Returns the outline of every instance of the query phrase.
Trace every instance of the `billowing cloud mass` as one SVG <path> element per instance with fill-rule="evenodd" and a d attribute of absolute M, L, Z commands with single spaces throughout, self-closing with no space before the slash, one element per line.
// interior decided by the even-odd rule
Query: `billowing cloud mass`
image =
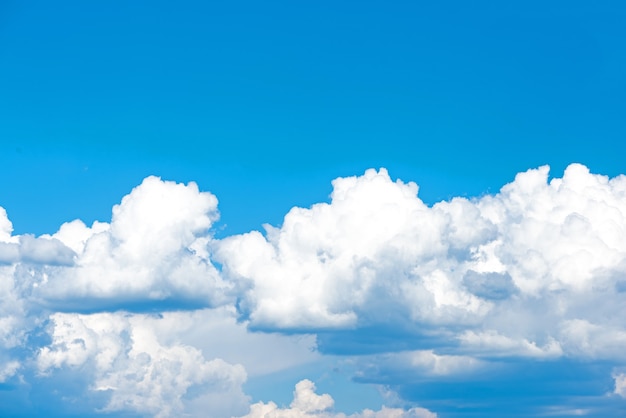
<path fill-rule="evenodd" d="M 148 177 L 114 208 L 110 224 L 96 222 L 89 228 L 79 220 L 64 224 L 49 240 L 62 243 L 76 255 L 71 266 L 44 269 L 42 282 L 35 293 L 49 303 L 65 306 L 72 304 L 85 309 L 113 306 L 127 307 L 134 303 L 141 307 L 144 302 L 162 301 L 169 303 L 192 302 L 200 306 L 220 305 L 227 299 L 227 287 L 210 261 L 207 249 L 210 226 L 218 219 L 217 200 L 212 194 L 199 191 L 195 182 L 186 185 L 163 181 L 155 177 Z"/>
<path fill-rule="evenodd" d="M 548 166 L 522 173 L 497 194 L 474 199 L 456 198 L 427 207 L 417 196 L 417 184 L 392 181 L 385 170 L 368 170 L 364 176 L 336 179 L 330 203 L 320 203 L 308 209 L 294 208 L 287 214 L 281 228 L 267 227 L 266 237 L 257 231 L 227 238 L 218 243 L 217 256 L 229 277 L 246 289 L 241 307 L 252 326 L 260 329 L 321 330 L 364 328 L 384 324 L 447 341 L 441 344 L 460 344 L 458 351 L 484 356 L 575 357 L 623 359 L 625 308 L 624 302 L 626 255 L 626 176 L 611 179 L 590 173 L 582 164 L 568 166 L 563 178 L 548 179 Z"/>
<path fill-rule="evenodd" d="M 79 220 L 63 224 L 54 235 L 15 235 L 6 211 L 0 207 L 0 388 L 21 391 L 25 409 L 10 416 L 26 416 L 36 409 L 35 388 L 80 378 L 84 385 L 51 390 L 48 396 L 79 403 L 88 398 L 93 413 L 135 414 L 139 416 L 292 417 L 372 417 L 383 418 L 453 416 L 462 405 L 479 415 L 490 411 L 477 404 L 464 405 L 457 388 L 470 382 L 504 382 L 526 379 L 539 391 L 541 381 L 552 379 L 554 403 L 525 413 L 561 415 L 563 410 L 601 416 L 625 409 L 626 314 L 626 176 L 612 178 L 590 173 L 586 167 L 573 163 L 560 178 L 549 179 L 548 166 L 520 173 L 497 193 L 474 198 L 455 198 L 429 206 L 420 200 L 416 183 L 392 180 L 386 170 L 368 170 L 363 176 L 334 179 L 330 202 L 289 210 L 282 225 L 220 239 L 213 238 L 212 227 L 218 219 L 217 198 L 192 183 L 184 185 L 149 176 L 114 207 L 110 222 L 95 222 L 89 227 Z M 289 374 L 297 383 L 292 404 L 285 408 L 274 400 L 254 401 L 245 391 L 247 379 L 285 378 L 287 370 L 301 370 L 309 362 L 350 379 L 354 385 L 370 385 L 393 394 L 399 402 L 376 409 L 336 410 L 331 394 L 318 395 L 310 376 Z M 577 372 L 577 389 L 559 383 L 559 372 L 567 368 Z M 510 385 L 495 383 L 505 402 L 522 395 Z"/>

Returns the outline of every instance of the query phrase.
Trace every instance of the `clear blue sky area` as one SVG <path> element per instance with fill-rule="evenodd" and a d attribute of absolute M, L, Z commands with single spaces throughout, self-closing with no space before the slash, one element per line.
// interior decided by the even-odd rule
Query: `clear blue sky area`
<path fill-rule="evenodd" d="M 287 208 L 325 200 L 334 177 L 361 174 L 367 167 L 388 167 L 392 176 L 420 183 L 422 198 L 431 203 L 457 195 L 472 196 L 495 191 L 520 171 L 548 163 L 557 177 L 569 162 L 583 162 L 593 171 L 613 176 L 624 171 L 623 153 L 626 142 L 626 24 L 626 7 L 620 2 L 378 2 L 160 2 L 4 1 L 0 7 L 0 82 L 1 200 L 18 232 L 54 232 L 60 223 L 75 218 L 108 220 L 111 206 L 149 173 L 180 181 L 193 180 L 219 196 L 224 221 L 232 233 L 257 228 L 264 222 L 279 223 Z"/>

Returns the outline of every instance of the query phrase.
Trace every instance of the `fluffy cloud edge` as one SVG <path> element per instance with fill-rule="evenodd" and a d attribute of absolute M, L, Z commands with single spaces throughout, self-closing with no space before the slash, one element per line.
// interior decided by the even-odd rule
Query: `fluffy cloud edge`
<path fill-rule="evenodd" d="M 380 410 L 376 411 L 368 409 L 349 415 L 342 413 L 333 412 L 334 400 L 329 394 L 317 394 L 315 384 L 307 378 L 298 382 L 293 393 L 293 400 L 289 406 L 282 408 L 272 401 L 266 403 L 262 402 L 255 403 L 250 406 L 250 412 L 246 415 L 238 418 L 437 418 L 438 415 L 424 408 L 418 407 L 414 407 L 407 410 L 398 408 L 389 408 L 383 405 Z"/>

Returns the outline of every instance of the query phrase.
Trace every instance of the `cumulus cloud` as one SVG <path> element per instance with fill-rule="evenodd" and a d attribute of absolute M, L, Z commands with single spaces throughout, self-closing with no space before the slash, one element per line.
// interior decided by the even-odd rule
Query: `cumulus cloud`
<path fill-rule="evenodd" d="M 419 198 L 417 184 L 391 180 L 386 170 L 368 170 L 363 176 L 335 179 L 330 203 L 319 203 L 308 209 L 294 208 L 285 217 L 281 228 L 267 226 L 265 235 L 255 232 L 229 237 L 217 243 L 216 255 L 228 277 L 245 289 L 240 308 L 253 327 L 285 331 L 365 329 L 383 324 L 415 333 L 440 333 L 440 345 L 481 356 L 504 356 L 554 357 L 582 353 L 597 358 L 622 357 L 615 349 L 625 329 L 626 310 L 620 285 L 626 263 L 626 176 L 611 179 L 590 173 L 586 167 L 575 163 L 567 168 L 562 178 L 548 179 L 548 166 L 521 173 L 496 194 L 473 199 L 456 198 L 427 207 Z M 585 347 L 585 334 L 605 335 L 595 340 L 594 348 Z M 585 324 L 584 331 L 573 329 L 572 324 Z"/>
<path fill-rule="evenodd" d="M 148 414 L 158 417 L 180 416 L 185 410 L 184 399 L 192 388 L 203 396 L 218 395 L 222 402 L 205 406 L 205 413 L 211 416 L 226 416 L 234 411 L 244 409 L 248 401 L 240 388 L 246 379 L 246 373 L 242 366 L 229 364 L 220 359 L 206 360 L 197 348 L 181 344 L 162 344 L 157 337 L 154 328 L 160 320 L 151 316 L 119 313 L 103 313 L 87 315 L 62 313 L 56 313 L 50 317 L 52 343 L 48 346 L 41 348 L 37 356 L 37 366 L 41 374 L 51 376 L 56 369 L 66 368 L 92 374 L 93 383 L 89 390 L 109 392 L 110 396 L 102 411 L 127 411 Z"/>
<path fill-rule="evenodd" d="M 164 301 L 196 304 L 201 307 L 225 303 L 227 286 L 209 259 L 207 244 L 210 239 L 209 228 L 218 217 L 216 197 L 211 194 L 199 191 L 196 183 L 182 184 L 160 180 L 156 177 L 148 177 L 118 204 L 113 209 L 111 223 L 95 222 L 90 228 L 78 220 L 63 225 L 47 242 L 62 243 L 64 247 L 75 254 L 73 266 L 67 267 L 51 267 L 43 255 L 33 261 L 48 265 L 42 271 L 36 295 L 58 309 L 104 309 L 114 307 L 132 309 L 134 303 L 141 307 L 143 303 Z M 46 247 L 38 253 L 51 253 L 54 249 Z"/>
<path fill-rule="evenodd" d="M 249 414 L 240 418 L 436 418 L 437 414 L 426 409 L 417 407 L 406 410 L 395 408 L 388 408 L 384 406 L 378 411 L 366 409 L 361 412 L 347 416 L 343 413 L 336 413 L 332 411 L 334 404 L 333 398 L 328 394 L 324 394 L 320 395 L 315 392 L 316 388 L 314 383 L 306 379 L 297 383 L 295 387 L 293 400 L 288 408 L 280 408 L 273 402 L 264 403 L 260 402 L 251 405 Z"/>
<path fill-rule="evenodd" d="M 218 216 L 216 197 L 191 183 L 184 185 L 149 176 L 114 207 L 110 222 L 95 222 L 89 227 L 79 220 L 63 224 L 54 235 L 15 235 L 6 211 L 0 207 L 0 383 L 22 381 L 33 366 L 44 380 L 69 371 L 87 377 L 89 391 L 106 397 L 101 411 L 124 411 L 152 415 L 203 415 L 209 410 L 216 416 L 245 413 L 247 402 L 241 386 L 247 376 L 240 362 L 256 377 L 299 365 L 325 354 L 353 356 L 357 381 L 388 384 L 443 380 L 494 369 L 493 365 L 523 361 L 596 360 L 623 365 L 626 340 L 626 239 L 626 178 L 594 175 L 583 165 L 572 164 L 560 178 L 550 179 L 547 166 L 521 173 L 497 193 L 472 199 L 456 198 L 429 206 L 420 200 L 416 183 L 392 180 L 386 170 L 369 170 L 361 176 L 334 179 L 330 202 L 289 210 L 280 226 L 215 240 L 210 231 Z M 345 417 L 334 410 L 331 396 L 316 394 L 311 381 L 299 382 L 290 408 L 282 408 L 272 402 L 253 404 L 248 417 Z M 378 411 L 364 410 L 353 417 L 433 416 L 428 410 L 383 408 Z M 616 395 L 623 396 L 623 373 L 613 375 Z M 46 324 L 51 344 L 40 335 Z"/>
<path fill-rule="evenodd" d="M 237 318 L 228 293 L 230 288 L 210 262 L 210 228 L 218 217 L 216 197 L 200 191 L 194 183 L 183 185 L 149 176 L 114 208 L 111 223 L 95 222 L 89 227 L 79 220 L 64 224 L 55 234 L 36 237 L 29 235 L 12 236 L 13 227 L 3 208 L 0 213 L 0 383 L 7 382 L 23 371 L 33 379 L 59 379 L 68 375 L 80 376 L 94 393 L 103 393 L 107 399 L 102 411 L 132 411 L 148 415 L 173 416 L 184 413 L 200 417 L 210 411 L 213 416 L 229 416 L 246 408 L 247 399 L 240 388 L 247 375 L 239 360 L 248 365 L 255 377 L 314 360 L 315 337 L 302 336 L 293 338 L 275 334 L 251 334 Z M 152 316 L 123 313 L 137 309 L 157 312 Z M 48 345 L 41 332 L 46 322 L 52 343 Z M 31 376 L 33 364 L 41 377 Z M 241 345 L 256 346 L 254 353 Z M 90 311 L 106 311 L 98 314 L 86 315 Z M 203 309 L 207 306 L 221 306 L 214 309 Z M 230 364 L 219 357 L 231 358 Z M 206 335 L 220 335 L 219 340 Z M 280 358 L 267 358 L 280 353 Z"/>
<path fill-rule="evenodd" d="M 266 238 L 257 232 L 227 238 L 219 243 L 217 255 L 230 277 L 249 286 L 243 306 L 253 325 L 283 329 L 314 328 L 347 328 L 355 326 L 361 320 L 375 322 L 384 320 L 388 313 L 369 307 L 397 305 L 407 319 L 430 321 L 463 321 L 472 316 L 479 317 L 488 309 L 488 303 L 456 286 L 441 268 L 458 262 L 456 257 L 467 257 L 460 251 L 449 259 L 448 250 L 479 243 L 493 234 L 493 226 L 477 217 L 478 211 L 469 203 L 461 200 L 443 204 L 435 209 L 429 208 L 416 197 L 417 185 L 413 183 L 392 182 L 386 171 L 368 170 L 363 177 L 337 178 L 333 183 L 332 202 L 316 204 L 309 209 L 294 208 L 286 215 L 281 228 L 267 227 Z M 458 217 L 459 221 L 455 228 L 450 228 L 446 219 L 451 217 Z M 469 213 L 466 217 L 459 216 L 465 207 Z"/>

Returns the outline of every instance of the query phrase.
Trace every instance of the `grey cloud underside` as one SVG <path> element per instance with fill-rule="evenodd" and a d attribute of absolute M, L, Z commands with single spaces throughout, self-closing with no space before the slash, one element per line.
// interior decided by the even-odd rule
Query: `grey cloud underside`
<path fill-rule="evenodd" d="M 192 345 L 181 343 L 181 322 L 201 324 L 193 312 L 223 311 L 221 322 L 263 333 L 281 333 L 286 336 L 315 334 L 317 353 L 357 357 L 351 366 L 356 380 L 392 386 L 407 399 L 421 401 L 415 394 L 428 380 L 453 391 L 472 379 L 486 375 L 488 390 L 498 392 L 498 377 L 520 373 L 522 364 L 560 364 L 569 361 L 585 376 L 595 376 L 586 388 L 597 396 L 612 392 L 611 402 L 622 402 L 622 367 L 626 362 L 626 177 L 609 178 L 591 173 L 584 166 L 573 164 L 560 177 L 548 181 L 547 166 L 520 174 L 496 194 L 473 199 L 456 198 L 427 207 L 419 198 L 417 184 L 392 181 L 385 170 L 369 170 L 362 176 L 335 179 L 330 202 L 290 210 L 281 226 L 215 240 L 210 230 L 218 218 L 217 199 L 192 183 L 184 185 L 149 177 L 113 208 L 112 220 L 87 226 L 78 220 L 64 224 L 53 236 L 12 236 L 12 226 L 3 208 L 0 217 L 0 382 L 16 382 L 30 370 L 33 380 L 67 371 L 89 370 L 91 392 L 107 393 L 104 410 L 167 416 L 198 411 L 227 392 L 231 410 L 243 415 L 248 405 L 241 387 L 247 376 L 241 367 L 215 358 Z M 600 375 L 592 368 L 579 367 L 578 361 L 603 364 Z M 188 399 L 194 388 L 209 388 L 201 399 Z M 293 407 L 276 416 L 300 416 Z M 174 379 L 174 370 L 186 370 L 181 382 Z M 515 392 L 502 385 L 503 399 Z M 426 407 L 445 408 L 435 400 Z"/>

